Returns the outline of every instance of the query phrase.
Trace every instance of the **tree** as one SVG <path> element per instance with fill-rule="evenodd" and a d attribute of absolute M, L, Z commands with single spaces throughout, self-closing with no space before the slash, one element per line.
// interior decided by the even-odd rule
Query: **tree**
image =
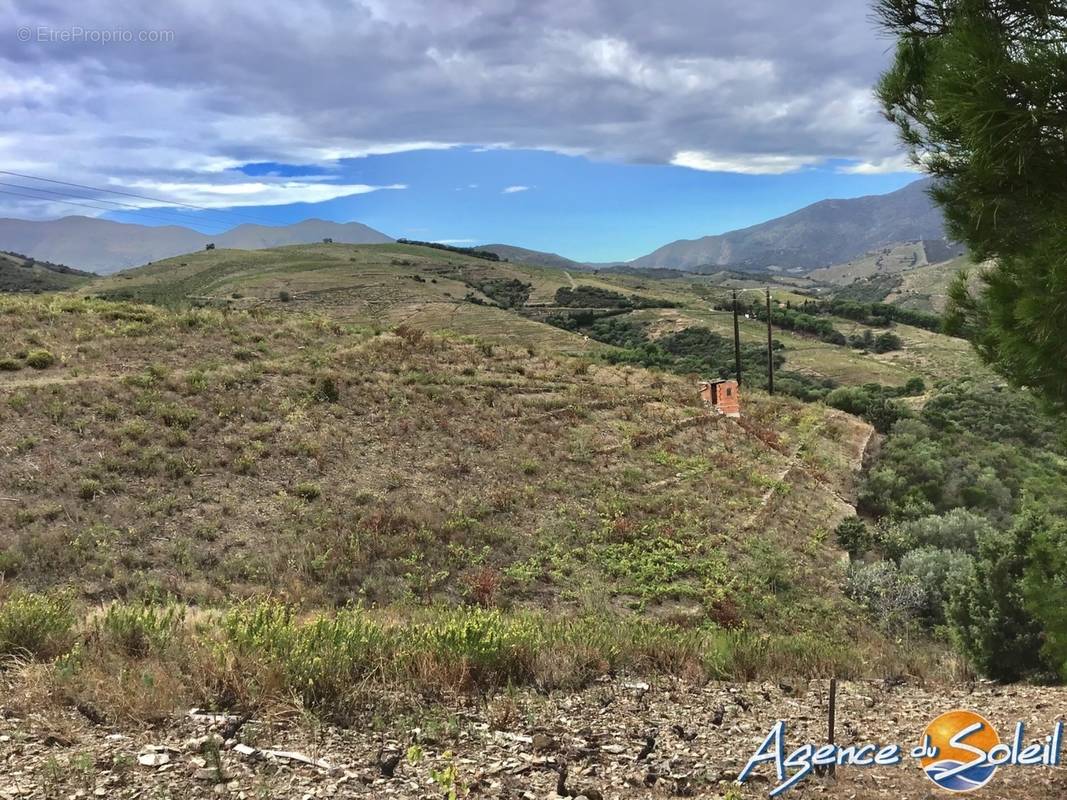
<path fill-rule="evenodd" d="M 1022 515 L 1011 531 L 991 531 L 980 538 L 973 571 L 952 588 L 946 615 L 957 643 L 982 674 L 997 680 L 1014 681 L 1044 672 L 1045 664 L 1041 656 L 1042 632 L 1040 624 L 1029 611 L 1023 595 L 1023 576 L 1028 564 L 1028 552 L 1034 536 L 1042 527 L 1042 520 L 1034 514 Z"/>
<path fill-rule="evenodd" d="M 1067 615 L 1064 610 L 1067 606 L 1067 524 L 1061 520 L 1051 521 L 1046 518 L 1045 525 L 1034 536 L 1023 583 L 1023 589 L 1028 609 L 1041 622 L 1044 629 L 1044 639 L 1043 652 L 1051 666 L 1057 670 L 1062 679 L 1067 680 Z"/>
<path fill-rule="evenodd" d="M 1063 334 L 1067 303 L 1067 174 L 1067 9 L 1061 0 L 878 0 L 875 10 L 885 29 L 897 38 L 896 60 L 879 82 L 878 92 L 887 117 L 896 124 L 915 162 L 938 179 L 930 193 L 944 210 L 950 236 L 966 244 L 977 261 L 993 260 L 994 266 L 982 274 L 983 287 L 973 294 L 963 276 L 952 286 L 945 327 L 972 340 L 980 356 L 1016 384 L 1032 387 L 1056 405 L 1067 405 L 1067 338 Z"/>

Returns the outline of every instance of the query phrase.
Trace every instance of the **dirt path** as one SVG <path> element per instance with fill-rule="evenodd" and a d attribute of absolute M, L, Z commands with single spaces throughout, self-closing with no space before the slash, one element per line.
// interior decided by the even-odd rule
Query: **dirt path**
<path fill-rule="evenodd" d="M 841 417 L 843 413 L 828 410 L 827 415 L 810 434 L 795 447 L 786 464 L 774 475 L 772 484 L 764 493 L 757 507 L 739 528 L 740 533 L 750 531 L 755 527 L 769 507 L 772 499 L 780 493 L 780 485 L 790 483 L 791 476 L 798 471 L 808 469 L 802 458 L 805 451 L 824 430 L 829 423 Z M 853 473 L 858 475 L 863 465 L 864 456 L 871 440 L 875 433 L 874 428 L 863 423 L 867 430 L 861 443 L 854 450 L 850 457 L 850 467 Z M 832 494 L 845 506 L 852 506 L 854 501 L 841 495 L 837 488 L 829 485 L 815 475 L 809 475 L 823 488 Z"/>
<path fill-rule="evenodd" d="M 568 764 L 565 792 L 621 800 L 676 797 L 765 798 L 776 781 L 771 765 L 761 765 L 743 787 L 734 781 L 777 721 L 786 720 L 786 751 L 826 739 L 827 681 L 697 685 L 671 681 L 616 680 L 602 682 L 582 692 L 545 695 L 525 691 L 444 706 L 409 706 L 404 714 L 391 709 L 398 698 L 384 696 L 367 709 L 379 720 L 380 729 L 308 727 L 256 718 L 234 740 L 222 743 L 217 763 L 202 738 L 224 728 L 226 720 L 193 719 L 183 712 L 161 727 L 93 725 L 82 715 L 37 704 L 15 709 L 11 693 L 0 700 L 0 796 L 6 800 L 50 797 L 185 798 L 214 796 L 274 798 L 366 797 L 439 798 L 447 793 L 444 775 L 453 768 L 458 796 L 538 800 L 556 798 L 561 764 Z M 959 707 L 981 713 L 1007 741 L 1017 720 L 1027 723 L 1026 741 L 1040 741 L 1067 709 L 1067 689 L 984 685 L 943 688 L 865 682 L 840 685 L 837 709 L 838 744 L 899 744 L 906 756 L 894 767 L 839 767 L 835 779 L 811 777 L 783 797 L 878 800 L 919 800 L 942 795 L 909 755 L 932 718 Z M 1046 767 L 1001 767 L 978 796 L 984 800 L 1039 800 L 1067 797 L 1067 769 Z M 316 766 L 262 751 L 291 751 L 320 763 Z M 397 767 L 390 777 L 378 764 L 394 754 Z"/>

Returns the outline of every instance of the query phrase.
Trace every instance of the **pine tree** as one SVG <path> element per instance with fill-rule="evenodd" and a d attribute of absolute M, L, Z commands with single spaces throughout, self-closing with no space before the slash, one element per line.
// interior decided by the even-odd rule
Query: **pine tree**
<path fill-rule="evenodd" d="M 878 92 L 888 119 L 895 122 L 917 165 L 939 178 L 931 194 L 944 210 L 950 235 L 968 246 L 976 261 L 992 260 L 995 266 L 982 274 L 982 287 L 972 292 L 963 276 L 952 287 L 946 321 L 951 331 L 969 336 L 984 359 L 1016 384 L 1030 386 L 1058 406 L 1067 405 L 1067 133 L 1067 6 L 1060 0 L 878 0 L 876 12 L 886 30 L 897 38 L 896 60 L 880 81 Z"/>

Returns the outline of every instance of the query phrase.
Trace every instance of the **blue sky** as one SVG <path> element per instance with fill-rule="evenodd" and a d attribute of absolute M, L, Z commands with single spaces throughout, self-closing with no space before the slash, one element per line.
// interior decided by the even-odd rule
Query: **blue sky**
<path fill-rule="evenodd" d="M 336 221 L 358 220 L 393 237 L 452 242 L 461 245 L 496 242 L 550 251 L 583 261 L 631 260 L 675 239 L 719 233 L 764 221 L 828 197 L 853 197 L 892 191 L 918 178 L 914 173 L 848 174 L 832 163 L 778 175 L 755 175 L 704 171 L 666 164 L 632 164 L 540 151 L 464 147 L 413 151 L 343 160 L 327 172 L 311 165 L 249 164 L 238 170 L 249 177 L 328 178 L 327 182 L 379 186 L 404 185 L 404 189 L 385 189 L 314 203 L 213 209 L 210 213 L 182 215 L 188 225 L 210 233 L 247 220 L 281 225 L 312 217 Z M 111 219 L 149 224 L 165 224 L 157 210 L 106 215 Z"/>

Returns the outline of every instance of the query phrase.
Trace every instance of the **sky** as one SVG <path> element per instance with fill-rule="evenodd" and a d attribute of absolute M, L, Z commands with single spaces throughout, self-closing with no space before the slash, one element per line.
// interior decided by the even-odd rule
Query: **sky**
<path fill-rule="evenodd" d="M 467 244 L 504 242 L 592 261 L 630 260 L 677 238 L 695 238 L 757 223 L 826 197 L 849 197 L 888 192 L 916 179 L 870 89 L 891 56 L 891 43 L 877 29 L 863 0 L 823 0 L 817 4 L 777 0 L 668 0 L 655 4 L 634 0 L 178 0 L 156 5 L 132 0 L 0 0 L 0 108 L 0 172 L 0 198 L 0 216 L 43 218 L 79 214 L 152 224 L 180 223 L 213 233 L 246 221 L 281 224 L 311 217 L 363 222 L 392 236 Z M 44 177 L 208 208 L 206 212 L 26 178 Z"/>

